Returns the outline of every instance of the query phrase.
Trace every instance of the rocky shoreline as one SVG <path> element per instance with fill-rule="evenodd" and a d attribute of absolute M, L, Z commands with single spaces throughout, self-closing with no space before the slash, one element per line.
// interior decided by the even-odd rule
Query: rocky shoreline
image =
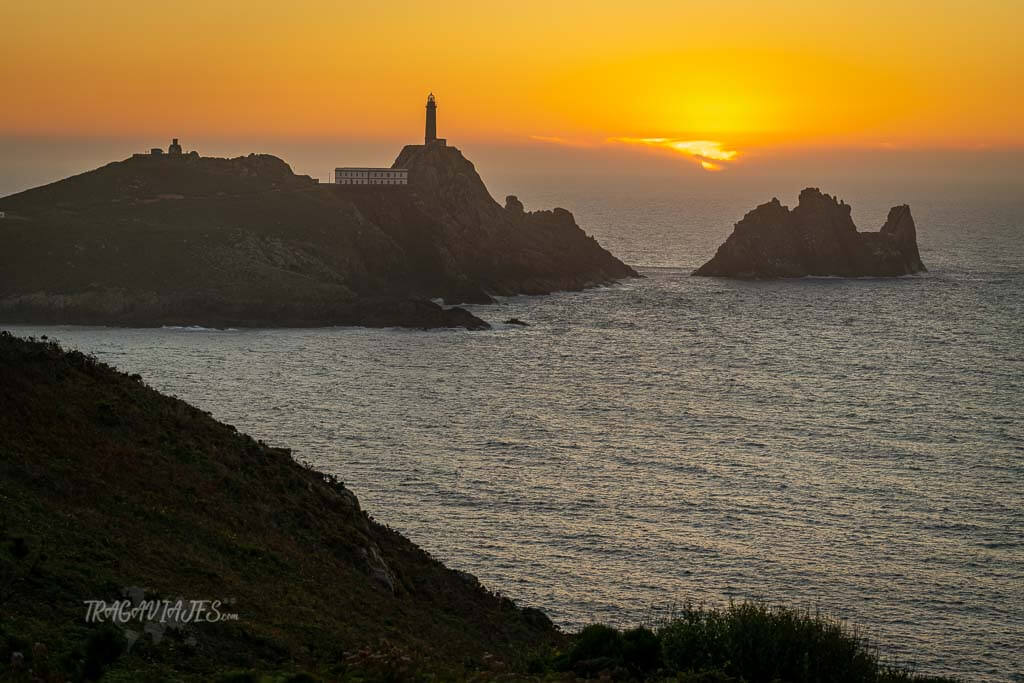
<path fill-rule="evenodd" d="M 410 145 L 397 158 L 394 166 L 409 169 L 410 186 L 345 186 L 319 183 L 294 173 L 284 161 L 268 155 L 227 158 L 138 156 L 35 189 L 0 198 L 0 233 L 7 248 L 0 253 L 0 321 L 9 323 L 88 324 L 135 326 L 187 325 L 253 327 L 349 325 L 387 327 L 487 329 L 488 323 L 460 308 L 446 308 L 431 301 L 440 298 L 446 305 L 490 303 L 495 295 L 540 294 L 598 286 L 638 275 L 578 228 L 571 213 L 562 209 L 528 212 L 514 198 L 503 207 L 491 197 L 472 164 L 455 147 Z"/>
<path fill-rule="evenodd" d="M 135 292 L 113 289 L 70 294 L 51 294 L 44 292 L 10 296 L 0 301 L 0 324 L 75 325 L 91 325 L 132 328 L 194 326 L 218 329 L 245 327 L 266 328 L 347 326 L 352 327 L 429 329 L 444 328 L 461 328 L 473 331 L 491 329 L 491 324 L 458 306 L 444 307 L 430 300 L 411 298 L 367 297 L 348 302 L 325 303 L 321 306 L 294 304 L 272 311 L 258 305 L 243 307 L 233 302 L 198 301 L 190 297 L 179 297 L 152 292 Z"/>

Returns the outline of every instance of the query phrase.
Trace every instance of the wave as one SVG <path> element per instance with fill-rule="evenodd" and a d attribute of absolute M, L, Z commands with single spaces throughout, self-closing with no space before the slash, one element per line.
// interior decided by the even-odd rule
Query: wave
<path fill-rule="evenodd" d="M 240 331 L 236 328 L 225 328 L 205 327 L 196 325 L 186 326 L 175 326 L 162 326 L 161 329 L 175 331 L 202 332 L 235 332 Z"/>

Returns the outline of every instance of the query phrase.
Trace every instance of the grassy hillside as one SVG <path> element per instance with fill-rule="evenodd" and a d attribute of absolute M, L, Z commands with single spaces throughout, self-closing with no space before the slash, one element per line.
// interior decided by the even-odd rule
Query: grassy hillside
<path fill-rule="evenodd" d="M 304 668 L 341 675 L 357 653 L 399 662 L 406 656 L 421 666 L 461 667 L 489 654 L 509 661 L 555 636 L 541 612 L 522 609 L 481 587 L 473 578 L 447 569 L 400 535 L 372 521 L 345 486 L 295 462 L 287 451 L 266 447 L 179 400 L 156 393 L 140 382 L 77 352 L 65 353 L 52 344 L 19 340 L 3 332 L 0 345 L 0 664 L 19 651 L 31 661 L 35 642 L 43 644 L 45 666 L 78 677 L 105 667 L 113 679 L 172 673 L 199 678 L 234 667 L 281 670 Z M 147 598 L 231 600 L 220 610 L 238 614 L 238 621 L 195 624 L 153 643 L 147 635 L 128 650 L 119 630 L 84 623 L 86 599 L 118 600 L 132 587 L 144 587 Z"/>

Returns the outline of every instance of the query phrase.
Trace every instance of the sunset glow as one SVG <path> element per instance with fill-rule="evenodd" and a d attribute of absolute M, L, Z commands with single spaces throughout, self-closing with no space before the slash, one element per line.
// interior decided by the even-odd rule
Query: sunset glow
<path fill-rule="evenodd" d="M 0 0 L 0 498 L 1 670 L 9 681 L 535 681 L 871 683 L 1024 682 L 1024 230 L 1024 0 L 174 0 Z"/>
<path fill-rule="evenodd" d="M 526 141 L 537 131 L 562 140 L 659 137 L 686 142 L 677 151 L 714 162 L 733 161 L 687 147 L 689 141 L 730 140 L 740 151 L 750 144 L 900 144 L 916 146 L 1022 145 L 1024 138 L 1018 115 L 1024 108 L 1019 6 L 1001 2 L 871 2 L 834 6 L 804 0 L 768 5 L 741 0 L 702 4 L 643 0 L 626 14 L 617 2 L 519 3 L 514 10 L 467 0 L 434 4 L 339 4 L 323 0 L 178 3 L 174 9 L 123 0 L 94 2 L 3 3 L 0 16 L 5 32 L 0 80 L 5 84 L 0 133 L 8 135 L 98 135 L 178 132 L 183 135 L 268 134 L 298 136 L 391 137 L 419 128 L 420 102 L 430 89 L 438 94 L 447 135 L 463 140 Z"/>
<path fill-rule="evenodd" d="M 697 160 L 699 165 L 703 170 L 714 171 L 722 170 L 724 166 L 721 162 L 731 162 L 737 159 L 739 152 L 735 150 L 725 148 L 721 142 L 706 140 L 681 140 L 658 137 L 654 138 L 615 138 L 610 141 L 614 142 L 637 145 L 643 145 L 668 149 Z"/>

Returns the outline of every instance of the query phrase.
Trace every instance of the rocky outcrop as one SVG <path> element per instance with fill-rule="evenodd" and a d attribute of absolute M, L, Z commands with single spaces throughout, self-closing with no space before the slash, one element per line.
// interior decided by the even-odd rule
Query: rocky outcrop
<path fill-rule="evenodd" d="M 411 145 L 404 147 L 393 167 L 408 168 L 413 200 L 422 213 L 438 219 L 440 233 L 436 242 L 445 245 L 441 263 L 451 290 L 444 294 L 447 303 L 475 303 L 474 299 L 461 297 L 477 288 L 490 295 L 542 294 L 563 290 L 577 290 L 638 276 L 634 270 L 613 256 L 579 228 L 570 212 L 563 210 L 526 212 L 518 198 L 510 195 L 504 208 L 493 199 L 471 163 L 454 146 Z"/>
<path fill-rule="evenodd" d="M 283 160 L 264 154 L 221 160 L 195 156 L 139 156 L 0 200 L 0 210 L 6 211 L 0 255 L 0 321 L 130 325 L 287 326 L 343 325 L 484 328 L 488 324 L 462 309 L 446 309 L 429 301 L 440 297 L 447 305 L 492 303 L 494 295 L 537 294 L 581 289 L 637 275 L 583 232 L 568 211 L 526 212 L 517 199 L 502 207 L 490 195 L 472 164 L 455 147 L 414 145 L 403 149 L 394 166 L 410 169 L 409 187 L 322 185 L 305 176 L 295 175 Z"/>
<path fill-rule="evenodd" d="M 915 225 L 908 205 L 891 208 L 887 221 L 879 232 L 858 232 L 851 218 L 851 206 L 814 188 L 807 188 L 800 193 L 798 205 L 792 211 L 775 199 L 749 212 L 735 227 L 733 232 L 712 259 L 695 271 L 693 275 L 744 278 L 778 278 L 812 276 L 836 276 L 847 277 L 908 275 L 926 270 L 918 251 Z"/>
<path fill-rule="evenodd" d="M 347 324 L 371 327 L 410 327 L 423 329 L 444 328 L 464 328 L 470 330 L 481 330 L 490 329 L 490 325 L 463 308 L 457 306 L 446 309 L 430 301 L 413 299 L 396 301 L 387 299 L 381 300 L 361 299 L 354 306 Z"/>

